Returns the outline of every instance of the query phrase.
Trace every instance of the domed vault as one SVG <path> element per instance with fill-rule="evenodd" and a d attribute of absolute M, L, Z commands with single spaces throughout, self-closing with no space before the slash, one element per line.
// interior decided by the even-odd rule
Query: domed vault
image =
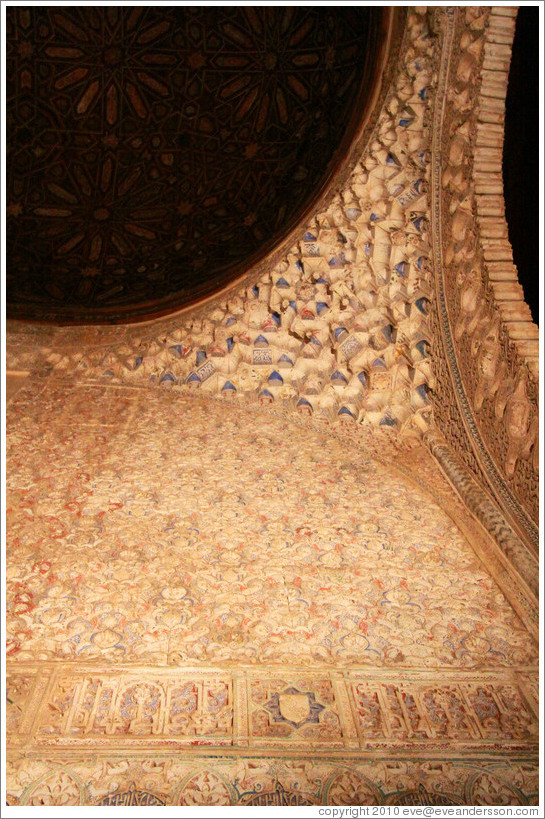
<path fill-rule="evenodd" d="M 72 323 L 97 323 L 125 321 L 169 312 L 212 294 L 248 270 L 287 236 L 330 181 L 365 115 L 375 80 L 390 10 L 381 8 L 66 7 L 8 9 L 7 18 L 8 63 L 8 312 L 11 317 Z"/>

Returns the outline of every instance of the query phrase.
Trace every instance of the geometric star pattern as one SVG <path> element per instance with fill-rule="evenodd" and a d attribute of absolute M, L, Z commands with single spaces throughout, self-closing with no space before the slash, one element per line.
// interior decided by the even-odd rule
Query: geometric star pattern
<path fill-rule="evenodd" d="M 213 293 L 256 263 L 288 234 L 337 165 L 356 128 L 373 82 L 373 69 L 381 43 L 382 7 L 60 7 L 14 7 L 7 9 L 7 142 L 8 154 L 7 297 L 9 317 L 79 323 L 126 321 L 172 311 Z"/>

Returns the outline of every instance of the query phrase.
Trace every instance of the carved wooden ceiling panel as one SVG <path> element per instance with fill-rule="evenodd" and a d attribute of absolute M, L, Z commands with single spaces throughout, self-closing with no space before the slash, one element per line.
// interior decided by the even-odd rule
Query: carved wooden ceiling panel
<path fill-rule="evenodd" d="M 382 8 L 87 7 L 7 8 L 7 44 L 8 250 L 7 295 L 9 317 L 76 323 L 129 321 L 173 310 L 213 293 L 256 263 L 289 233 L 333 173 L 352 138 L 370 92 L 382 36 Z"/>

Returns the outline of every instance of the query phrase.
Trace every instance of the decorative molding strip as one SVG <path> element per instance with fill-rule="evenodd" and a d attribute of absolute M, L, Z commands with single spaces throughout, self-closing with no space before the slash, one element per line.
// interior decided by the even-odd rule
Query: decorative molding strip
<path fill-rule="evenodd" d="M 344 671 L 288 669 L 142 669 L 83 668 L 65 664 L 20 664 L 8 670 L 8 745 L 59 752 L 69 748 L 164 750 L 187 747 L 308 748 L 309 743 L 318 750 L 371 752 L 407 749 L 423 752 L 485 748 L 499 754 L 535 749 L 538 735 L 537 704 L 532 690 L 537 684 L 537 670 L 529 668 L 477 671 L 353 668 Z"/>
<path fill-rule="evenodd" d="M 476 73 L 486 25 L 487 9 L 459 10 L 448 7 L 438 13 L 444 41 L 438 74 L 436 101 L 433 119 L 431 193 L 432 201 L 431 217 L 438 318 L 438 323 L 448 364 L 447 375 L 439 348 L 434 349 L 434 370 L 440 384 L 434 408 L 437 422 L 445 437 L 485 486 L 489 485 L 502 510 L 530 544 L 537 550 L 538 529 L 520 497 L 532 506 L 537 502 L 537 478 L 529 476 L 528 456 L 537 452 L 536 433 L 537 408 L 532 402 L 532 386 L 504 342 L 498 325 L 499 317 L 483 292 L 475 249 L 476 227 L 468 203 L 472 194 L 467 168 L 471 152 L 471 113 L 474 108 Z M 476 421 L 484 401 L 485 408 L 497 420 L 488 422 L 486 439 L 481 430 L 483 419 Z M 467 354 L 460 362 L 460 344 L 468 344 L 476 330 L 474 355 Z M 503 447 L 503 455 L 490 455 L 490 436 L 492 431 Z M 459 411 L 462 424 L 452 425 L 453 399 Z M 514 484 L 505 479 L 511 467 L 516 471 Z M 467 442 L 477 459 L 471 464 Z M 494 460 L 499 457 L 504 463 L 501 471 Z M 520 492 L 523 485 L 527 487 L 525 496 Z M 495 428 L 500 423 L 501 433 Z"/>
<path fill-rule="evenodd" d="M 539 612 L 537 599 L 539 591 L 538 559 L 505 521 L 504 516 L 461 461 L 445 442 L 434 436 L 429 436 L 427 440 L 431 451 L 449 480 L 464 500 L 468 507 L 488 533 L 492 536 L 517 574 L 516 579 L 519 601 L 525 600 L 525 615 L 531 614 L 530 619 L 535 628 L 534 632 L 536 635 L 539 618 Z"/>
<path fill-rule="evenodd" d="M 8 758 L 6 784 L 8 805 L 173 806 L 241 805 L 264 806 L 340 805 L 345 806 L 362 805 L 428 806 L 463 805 L 538 805 L 539 769 L 537 753 L 519 752 L 499 756 L 490 751 L 485 754 L 467 752 L 456 755 L 440 752 L 432 756 L 424 754 L 383 756 L 375 753 L 368 758 L 356 758 L 346 749 L 342 759 L 315 751 L 311 753 L 250 751 L 229 755 L 224 750 L 203 752 L 195 749 L 185 751 L 96 754 L 74 749 L 54 759 L 11 753 Z"/>
<path fill-rule="evenodd" d="M 538 587 L 536 579 L 538 575 L 537 560 L 527 546 L 508 525 L 498 507 L 494 504 L 462 460 L 456 456 L 443 437 L 435 431 L 425 436 L 426 449 L 415 448 L 411 451 L 390 456 L 390 465 L 428 493 L 454 521 L 487 571 L 498 585 L 534 639 L 539 640 L 539 603 L 530 586 Z M 536 566 L 529 587 L 499 544 L 496 536 L 500 531 L 509 551 L 520 552 L 522 566 L 527 564 L 529 553 Z M 470 495 L 476 509 L 482 509 L 478 515 L 470 507 L 468 501 Z M 385 460 L 377 454 L 376 459 L 385 464 Z M 488 521 L 493 531 L 489 531 L 484 521 Z"/>
<path fill-rule="evenodd" d="M 504 132 L 504 117 L 512 44 L 515 31 L 517 7 L 492 7 L 485 32 L 479 102 L 473 168 L 477 217 L 480 241 L 483 252 L 485 278 L 489 281 L 494 294 L 495 304 L 519 355 L 527 363 L 531 373 L 539 378 L 539 329 L 533 322 L 517 273 L 508 236 L 503 195 L 502 167 Z"/>

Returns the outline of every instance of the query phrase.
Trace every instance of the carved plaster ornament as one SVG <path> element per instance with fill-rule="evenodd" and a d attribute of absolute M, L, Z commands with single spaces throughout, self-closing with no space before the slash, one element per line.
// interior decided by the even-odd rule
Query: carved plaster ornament
<path fill-rule="evenodd" d="M 478 268 L 473 267 L 468 271 L 461 270 L 457 276 L 457 280 L 460 287 L 459 295 L 460 303 L 460 311 L 455 326 L 454 336 L 457 341 L 461 339 L 464 333 L 469 331 L 470 322 L 473 329 L 476 326 L 486 310 L 486 306 L 483 302 L 482 295 L 482 288 L 481 273 Z"/>
<path fill-rule="evenodd" d="M 485 40 L 484 35 L 475 37 L 472 26 L 470 31 L 466 31 L 462 33 L 460 41 L 460 49 L 462 52 L 466 52 L 474 56 L 477 61 L 479 61 L 484 48 Z"/>
<path fill-rule="evenodd" d="M 269 314 L 267 306 L 259 300 L 253 300 L 248 303 L 245 310 L 245 322 L 248 327 L 254 329 L 261 329 Z"/>
<path fill-rule="evenodd" d="M 456 85 L 452 85 L 447 92 L 447 98 L 457 112 L 462 115 L 465 115 L 472 111 L 474 104 L 474 95 L 472 89 L 467 86 L 461 89 Z"/>
<path fill-rule="evenodd" d="M 449 164 L 458 165 L 468 163 L 470 154 L 470 147 L 469 140 L 471 127 L 469 121 L 465 120 L 461 125 L 452 124 L 452 137 L 448 152 L 448 158 Z"/>
<path fill-rule="evenodd" d="M 338 311 L 342 308 L 347 308 L 355 298 L 355 295 L 353 289 L 345 278 L 334 282 L 330 285 L 331 296 L 331 306 L 333 311 Z"/>
<path fill-rule="evenodd" d="M 261 381 L 261 377 L 257 370 L 246 363 L 239 366 L 238 371 L 238 376 L 241 389 L 247 391 L 251 391 L 256 390 L 259 386 Z"/>
<path fill-rule="evenodd" d="M 496 393 L 506 374 L 506 364 L 501 358 L 501 354 L 498 343 L 494 341 L 490 340 L 483 342 L 478 358 L 478 367 L 480 375 L 480 379 L 476 388 L 473 403 L 476 410 L 480 410 L 484 400 L 492 398 Z"/>
<path fill-rule="evenodd" d="M 450 265 L 453 261 L 458 266 L 467 263 L 471 263 L 475 257 L 478 240 L 476 231 L 473 223 L 464 222 L 464 241 L 451 240 L 447 246 L 445 254 L 445 262 Z"/>
<path fill-rule="evenodd" d="M 342 200 L 340 196 L 337 196 L 328 212 L 328 219 L 329 223 L 332 227 L 336 227 L 342 225 L 344 221 L 344 209 Z"/>
<path fill-rule="evenodd" d="M 214 364 L 218 371 L 230 377 L 235 375 L 242 357 L 238 345 L 235 345 L 229 352 L 227 346 L 222 348 L 224 352 L 222 356 L 218 359 L 215 359 Z"/>
<path fill-rule="evenodd" d="M 412 79 L 404 69 L 402 69 L 397 78 L 395 84 L 397 94 L 400 99 L 406 101 L 410 99 L 415 93 L 414 85 Z"/>
<path fill-rule="evenodd" d="M 316 395 L 320 394 L 323 384 L 323 380 L 318 376 L 314 374 L 311 374 L 304 379 L 304 381 L 301 390 L 304 395 Z"/>
<path fill-rule="evenodd" d="M 484 293 L 475 313 L 468 321 L 467 326 L 467 335 L 470 342 L 470 355 L 475 358 L 484 343 L 488 342 L 498 346 L 499 321 L 498 317 L 491 304 L 484 300 Z"/>
<path fill-rule="evenodd" d="M 451 226 L 451 233 L 454 239 L 459 242 L 463 242 L 470 239 L 471 231 L 471 227 L 474 221 L 473 216 L 473 204 L 470 196 L 458 192 L 458 196 L 453 196 L 449 206 L 449 212 L 452 217 Z"/>
<path fill-rule="evenodd" d="M 494 403 L 494 413 L 496 418 L 501 421 L 504 417 L 506 405 L 509 398 L 512 394 L 514 390 L 515 384 L 512 378 L 505 376 L 497 391 Z"/>
<path fill-rule="evenodd" d="M 528 455 L 531 455 L 531 463 L 533 470 L 537 472 L 539 468 L 539 414 L 536 413 L 531 423 L 528 439 L 532 441 L 528 447 Z M 523 450 L 523 458 L 524 454 L 525 450 Z"/>
<path fill-rule="evenodd" d="M 270 303 L 270 307 L 273 312 L 281 313 L 288 308 L 290 299 L 285 288 L 280 288 L 275 285 L 273 285 L 271 289 Z"/>
<path fill-rule="evenodd" d="M 463 84 L 464 86 L 473 80 L 475 77 L 477 69 L 477 60 L 473 53 L 468 50 L 463 54 L 458 63 L 456 71 L 456 78 L 458 82 Z"/>
<path fill-rule="evenodd" d="M 483 12 L 483 7 L 479 6 L 467 6 L 465 9 L 465 14 L 466 20 L 469 24 L 469 28 L 473 31 L 479 31 L 484 30 L 488 17 L 486 8 Z"/>
<path fill-rule="evenodd" d="M 534 443 L 534 438 L 538 425 L 536 416 L 534 416 L 532 428 L 529 427 L 531 410 L 526 391 L 527 378 L 524 374 L 519 380 L 516 388 L 506 403 L 505 416 L 505 424 L 509 439 L 508 448 L 505 463 L 506 473 L 509 478 L 514 475 L 516 463 L 519 457 L 528 457 L 531 448 Z"/>
<path fill-rule="evenodd" d="M 234 295 L 228 300 L 227 305 L 227 313 L 233 317 L 237 317 L 243 315 L 244 311 L 244 302 L 240 295 Z"/>
<path fill-rule="evenodd" d="M 484 345 L 490 345 L 499 350 L 500 323 L 500 319 L 496 311 L 493 310 L 492 305 L 482 298 L 483 311 L 477 310 L 475 315 L 470 321 L 468 325 L 468 335 L 470 339 L 470 352 L 472 357 L 476 357 Z"/>
<path fill-rule="evenodd" d="M 469 184 L 467 177 L 467 169 L 463 166 L 451 166 L 449 165 L 442 174 L 442 186 L 460 195 L 466 194 Z"/>

